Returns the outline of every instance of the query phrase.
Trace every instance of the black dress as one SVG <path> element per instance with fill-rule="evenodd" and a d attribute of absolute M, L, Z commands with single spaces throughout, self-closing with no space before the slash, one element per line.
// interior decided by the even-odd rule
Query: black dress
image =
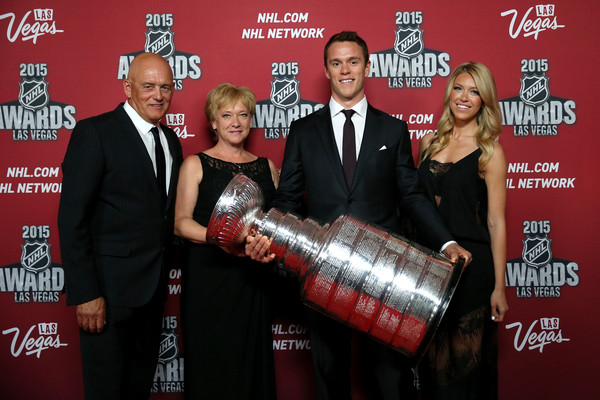
<path fill-rule="evenodd" d="M 185 384 L 184 391 L 186 399 L 275 399 L 275 389 L 271 325 L 268 300 L 270 273 L 269 267 L 246 258 L 230 255 L 215 245 L 187 243 L 187 255 L 182 277 L 181 312 L 185 362 Z M 267 158 L 263 158 L 247 163 L 235 164 L 213 158 L 203 153 L 198 153 L 203 169 L 203 178 L 199 186 L 198 200 L 194 212 L 194 220 L 206 227 L 215 204 L 228 183 L 238 172 L 242 172 L 259 184 L 265 197 L 265 205 L 273 197 L 275 190 Z"/>
<path fill-rule="evenodd" d="M 478 174 L 478 160 L 482 150 L 477 149 L 456 163 L 440 163 L 427 157 L 418 168 L 419 182 L 432 202 L 437 205 L 436 196 L 439 200 L 439 212 L 456 241 L 473 255 L 473 259 L 464 272 L 433 341 L 418 367 L 423 399 L 471 399 L 476 400 L 497 398 L 497 324 L 491 320 L 490 297 L 494 288 L 495 279 L 489 232 L 487 226 L 487 190 L 485 182 Z"/>

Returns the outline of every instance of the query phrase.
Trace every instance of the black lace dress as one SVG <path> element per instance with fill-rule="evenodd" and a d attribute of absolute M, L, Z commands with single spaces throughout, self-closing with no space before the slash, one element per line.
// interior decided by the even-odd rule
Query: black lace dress
<path fill-rule="evenodd" d="M 494 270 L 487 221 L 487 190 L 485 182 L 478 174 L 478 160 L 482 150 L 478 149 L 455 163 L 441 163 L 427 158 L 418 166 L 419 182 L 432 202 L 437 205 L 444 221 L 459 244 L 473 254 L 473 260 L 464 272 L 433 341 L 418 367 L 423 399 L 436 399 L 477 400 L 497 398 L 497 324 L 491 320 L 490 296 L 494 288 Z"/>
<path fill-rule="evenodd" d="M 185 364 L 185 385 L 184 390 L 186 399 L 275 399 L 275 389 L 271 325 L 268 298 L 270 275 L 270 267 L 248 259 L 231 255 L 214 245 L 186 243 L 187 256 L 183 267 L 181 309 Z M 235 164 L 213 158 L 203 153 L 198 153 L 203 169 L 203 178 L 199 186 L 199 193 L 193 219 L 203 226 L 207 225 L 215 204 L 228 183 L 238 172 L 242 172 L 259 184 L 265 197 L 265 204 L 269 204 L 275 191 L 267 158 L 260 158 L 249 163 Z"/>

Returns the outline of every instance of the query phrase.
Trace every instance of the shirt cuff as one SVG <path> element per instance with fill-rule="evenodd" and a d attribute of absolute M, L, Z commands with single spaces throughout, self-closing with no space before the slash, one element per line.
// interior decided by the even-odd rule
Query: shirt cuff
<path fill-rule="evenodd" d="M 457 242 L 453 240 L 446 242 L 441 248 L 440 253 L 443 253 L 446 248 L 451 244 L 457 244 Z"/>

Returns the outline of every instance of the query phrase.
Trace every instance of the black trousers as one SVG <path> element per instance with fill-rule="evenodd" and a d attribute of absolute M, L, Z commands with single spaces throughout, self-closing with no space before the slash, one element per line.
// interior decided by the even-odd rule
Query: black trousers
<path fill-rule="evenodd" d="M 117 307 L 107 304 L 107 313 L 106 324 L 102 333 L 98 334 L 91 334 L 80 329 L 80 341 L 85 400 L 127 400 L 148 399 L 157 364 L 158 358 L 163 312 L 163 296 L 155 295 L 150 302 L 143 306 L 134 308 L 126 307 Z"/>
<path fill-rule="evenodd" d="M 309 326 L 315 375 L 317 396 L 319 400 L 351 400 L 351 368 L 356 368 L 359 372 L 362 387 L 371 400 L 412 400 L 417 398 L 417 392 L 414 383 L 414 375 L 411 369 L 411 362 L 408 358 L 360 333 L 356 333 L 350 328 L 312 309 L 307 309 L 307 318 Z M 356 359 L 352 360 L 352 334 L 359 335 L 359 354 Z"/>

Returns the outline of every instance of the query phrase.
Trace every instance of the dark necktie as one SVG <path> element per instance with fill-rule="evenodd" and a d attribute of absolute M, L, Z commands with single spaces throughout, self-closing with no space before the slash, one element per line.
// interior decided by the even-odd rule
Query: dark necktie
<path fill-rule="evenodd" d="M 157 127 L 152 127 L 151 131 L 153 135 L 155 143 L 155 157 L 157 169 L 157 180 L 162 196 L 165 201 L 167 197 L 166 190 L 166 171 L 165 154 L 162 147 L 159 135 L 159 131 Z"/>
<path fill-rule="evenodd" d="M 343 127 L 343 131 L 342 160 L 344 173 L 348 189 L 351 187 L 356 164 L 356 155 L 355 132 L 354 125 L 351 118 L 355 111 L 351 109 L 341 111 L 346 115 L 346 120 Z"/>

